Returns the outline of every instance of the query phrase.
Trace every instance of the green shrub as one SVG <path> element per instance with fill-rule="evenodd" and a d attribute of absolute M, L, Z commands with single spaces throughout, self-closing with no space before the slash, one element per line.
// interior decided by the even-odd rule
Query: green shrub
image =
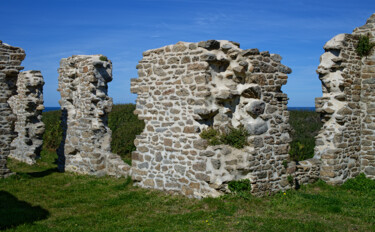
<path fill-rule="evenodd" d="M 43 148 L 47 150 L 56 150 L 60 144 L 62 139 L 61 117 L 61 116 L 61 110 L 45 112 L 44 111 L 42 121 L 43 121 L 45 125 L 45 131 L 43 137 Z"/>
<path fill-rule="evenodd" d="M 211 127 L 201 132 L 200 137 L 207 140 L 210 146 L 211 145 L 217 145 L 224 144 L 240 149 L 247 145 L 247 136 L 249 135 L 247 131 L 242 127 L 238 129 L 234 128 L 231 128 L 229 133 L 221 133 L 217 130 Z"/>
<path fill-rule="evenodd" d="M 247 138 L 249 135 L 247 131 L 242 127 L 241 127 L 237 129 L 233 128 L 231 128 L 229 133 L 221 135 L 221 140 L 223 143 L 239 149 L 240 149 L 247 145 Z"/>
<path fill-rule="evenodd" d="M 243 180 L 231 181 L 228 184 L 228 188 L 231 192 L 236 193 L 244 192 L 248 191 L 247 192 L 251 191 L 251 184 L 249 179 L 241 179 Z"/>
<path fill-rule="evenodd" d="M 216 138 L 220 133 L 218 131 L 211 127 L 208 128 L 204 130 L 200 133 L 200 137 L 204 139 L 209 140 Z"/>
<path fill-rule="evenodd" d="M 102 61 L 108 61 L 108 58 L 105 56 L 101 56 L 98 58 Z"/>
<path fill-rule="evenodd" d="M 109 114 L 108 125 L 112 132 L 112 137 L 111 146 L 112 152 L 117 154 L 121 156 L 126 162 L 131 163 L 131 152 L 135 150 L 134 140 L 143 130 L 145 126 L 144 122 L 137 117 L 133 112 L 135 109 L 135 104 L 119 104 L 114 106 L 111 113 Z"/>
<path fill-rule="evenodd" d="M 344 189 L 358 191 L 362 193 L 369 193 L 375 190 L 375 181 L 368 178 L 367 179 L 364 173 L 361 173 L 356 177 L 352 179 L 347 180 L 341 187 Z"/>
<path fill-rule="evenodd" d="M 364 56 L 368 56 L 370 54 L 371 50 L 375 45 L 374 43 L 370 43 L 369 37 L 367 36 L 361 36 L 360 35 L 358 44 L 356 48 L 357 54 L 362 57 Z"/>
<path fill-rule="evenodd" d="M 291 134 L 292 141 L 290 144 L 290 148 L 289 152 L 291 160 L 298 161 L 308 159 L 313 157 L 314 153 L 315 141 L 315 137 L 318 133 L 322 125 L 319 113 L 312 111 L 302 111 L 294 110 L 290 112 L 290 118 L 289 122 L 293 130 L 292 130 Z"/>

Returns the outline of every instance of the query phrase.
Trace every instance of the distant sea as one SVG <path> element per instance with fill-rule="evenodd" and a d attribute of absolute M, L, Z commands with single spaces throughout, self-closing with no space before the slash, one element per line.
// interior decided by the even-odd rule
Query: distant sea
<path fill-rule="evenodd" d="M 288 107 L 288 110 L 292 110 L 305 111 L 315 111 L 315 107 Z M 58 110 L 60 110 L 60 107 L 45 107 L 44 111 L 43 112 L 53 111 Z"/>
<path fill-rule="evenodd" d="M 293 111 L 315 111 L 315 107 L 288 107 L 288 110 Z"/>
<path fill-rule="evenodd" d="M 60 107 L 44 107 L 46 108 L 42 111 L 45 112 L 51 111 L 60 110 Z"/>

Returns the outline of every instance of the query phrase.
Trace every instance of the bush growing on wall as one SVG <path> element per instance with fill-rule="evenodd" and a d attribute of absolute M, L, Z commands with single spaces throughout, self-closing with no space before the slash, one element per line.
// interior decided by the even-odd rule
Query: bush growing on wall
<path fill-rule="evenodd" d="M 364 56 L 368 56 L 370 54 L 371 50 L 375 45 L 374 43 L 370 43 L 370 40 L 368 36 L 360 36 L 359 39 L 358 46 L 357 44 L 356 50 L 359 56 L 363 57 Z"/>
<path fill-rule="evenodd" d="M 207 140 L 209 144 L 213 146 L 216 145 L 224 144 L 240 149 L 247 145 L 247 138 L 249 134 L 248 133 L 243 127 L 237 128 L 239 129 L 233 128 L 232 127 L 228 133 L 221 133 L 215 129 L 211 127 L 201 132 L 200 137 Z"/>

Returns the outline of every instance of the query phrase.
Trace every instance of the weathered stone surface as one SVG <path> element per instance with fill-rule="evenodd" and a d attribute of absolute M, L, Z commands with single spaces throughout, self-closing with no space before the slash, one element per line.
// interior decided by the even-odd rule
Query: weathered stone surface
<path fill-rule="evenodd" d="M 17 120 L 15 124 L 15 132 L 17 133 L 17 137 L 13 140 L 11 144 L 13 148 L 10 152 L 10 157 L 29 164 L 34 164 L 40 155 L 43 143 L 44 124 L 42 121 L 42 112 L 44 108 L 43 103 L 43 88 L 44 82 L 43 77 L 40 71 L 27 71 L 21 72 L 18 76 L 17 85 L 17 95 L 12 96 L 8 101 L 12 109 L 13 113 L 17 116 Z"/>
<path fill-rule="evenodd" d="M 19 72 L 22 68 L 21 63 L 25 57 L 25 53 L 23 49 L 11 46 L 5 43 L 0 40 L 0 132 L 0 178 L 7 177 L 13 173 L 7 168 L 7 158 L 11 149 L 11 144 L 12 140 L 16 137 L 16 133 L 14 131 L 14 124 L 16 120 L 16 116 L 12 112 L 10 105 L 8 103 L 9 98 L 10 98 L 17 93 L 16 89 L 17 89 L 16 85 Z"/>
<path fill-rule="evenodd" d="M 147 51 L 137 67 L 140 73 L 147 73 L 148 69 L 159 70 L 163 61 L 174 63 L 181 61 L 178 66 L 163 66 L 163 72 L 154 72 L 149 75 L 139 75 L 139 79 L 131 79 L 131 90 L 138 94 L 137 108 L 142 110 L 137 111 L 138 117 L 145 119 L 146 128 L 141 135 L 142 139 L 136 142 L 137 149 L 133 154 L 133 179 L 138 186 L 151 187 L 167 191 L 176 191 L 186 195 L 195 197 L 218 196 L 228 191 L 227 185 L 230 180 L 249 179 L 254 183 L 252 190 L 255 195 L 291 188 L 282 184 L 281 179 L 286 179 L 281 160 L 287 159 L 289 135 L 287 129 L 288 113 L 286 112 L 287 96 L 280 91 L 282 85 L 286 83 L 287 75 L 279 72 L 291 72 L 289 68 L 280 63 L 281 57 L 275 54 L 271 55 L 267 52 L 261 52 L 257 49 L 242 50 L 236 42 L 211 40 L 197 43 L 187 43 L 179 42 L 178 46 L 190 48 L 182 53 L 168 49 L 178 45 L 172 45 L 157 49 Z M 250 133 L 248 146 L 242 149 L 236 149 L 226 145 L 210 146 L 206 140 L 200 138 L 199 133 L 211 126 L 219 131 L 228 132 L 232 128 L 245 127 Z M 150 185 L 150 175 L 155 176 L 154 180 L 161 178 L 165 181 L 160 185 Z M 171 89 L 170 94 L 159 94 Z M 148 161 L 142 158 L 147 156 L 152 158 Z M 269 123 L 274 117 L 277 123 Z M 140 64 L 150 64 L 147 68 Z M 148 86 L 147 91 L 141 90 Z M 177 68 L 181 74 L 176 73 Z"/>
<path fill-rule="evenodd" d="M 321 62 L 318 68 L 317 72 L 322 83 L 323 93 L 323 97 L 316 99 L 316 110 L 321 113 L 324 124 L 317 138 L 315 150 L 315 158 L 322 161 L 321 165 L 320 178 L 329 183 L 334 184 L 341 184 L 349 178 L 353 178 L 361 172 L 363 172 L 369 177 L 375 179 L 375 173 L 373 172 L 375 165 L 375 160 L 366 154 L 374 153 L 374 145 L 372 140 L 365 139 L 365 135 L 373 135 L 373 122 L 375 121 L 374 108 L 375 94 L 373 90 L 374 78 L 369 78 L 375 76 L 374 64 L 375 58 L 373 55 L 365 57 L 361 57 L 357 54 L 356 49 L 360 36 L 366 36 L 370 35 L 370 40 L 374 43 L 375 25 L 371 19 L 375 19 L 375 14 L 373 14 L 364 26 L 355 29 L 352 34 L 339 34 L 333 38 L 324 45 L 325 52 L 321 57 Z"/>
<path fill-rule="evenodd" d="M 60 102 L 62 113 L 62 117 L 63 139 L 57 151 L 58 155 L 58 168 L 62 171 L 68 171 L 99 176 L 105 175 L 120 176 L 128 176 L 130 172 L 130 168 L 118 155 L 111 153 L 110 143 L 111 141 L 111 131 L 108 127 L 108 114 L 112 108 L 112 99 L 107 96 L 108 86 L 106 84 L 112 80 L 112 62 L 105 57 L 100 55 L 87 56 L 83 55 L 66 58 L 61 60 L 59 71 L 59 89 L 61 96 Z M 137 160 L 141 160 L 140 154 Z M 147 182 L 150 186 L 152 182 Z M 146 165 L 140 168 L 146 168 Z M 160 75 L 164 75 L 161 71 Z"/>

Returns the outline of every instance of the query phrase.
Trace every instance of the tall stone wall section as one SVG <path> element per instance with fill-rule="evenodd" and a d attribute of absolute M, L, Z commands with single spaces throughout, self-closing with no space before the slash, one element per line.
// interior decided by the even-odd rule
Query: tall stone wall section
<path fill-rule="evenodd" d="M 11 149 L 11 141 L 15 138 L 16 134 L 14 132 L 14 123 L 16 118 L 11 109 L 8 103 L 10 97 L 16 94 L 17 89 L 16 85 L 19 72 L 22 68 L 21 63 L 25 57 L 25 53 L 23 49 L 17 47 L 13 47 L 0 41 L 0 178 L 9 176 L 11 172 L 7 167 L 7 158 Z"/>
<path fill-rule="evenodd" d="M 43 103 L 43 88 L 44 82 L 43 77 L 40 71 L 26 71 L 21 73 L 18 75 L 17 86 L 17 95 L 12 96 L 8 101 L 17 120 L 15 124 L 15 132 L 17 133 L 17 137 L 12 142 L 12 149 L 9 156 L 20 161 L 30 164 L 34 164 L 40 155 L 43 143 L 43 135 L 45 127 L 42 121 L 42 112 L 44 108 Z"/>
<path fill-rule="evenodd" d="M 362 109 L 361 136 L 361 145 L 360 156 L 361 172 L 364 172 L 369 178 L 375 179 L 375 49 L 373 48 L 369 56 L 366 56 L 361 59 L 361 105 Z M 361 27 L 357 28 L 353 31 L 353 35 L 357 37 L 360 36 L 368 36 L 371 43 L 375 44 L 375 14 L 373 14 L 367 21 L 365 25 Z"/>
<path fill-rule="evenodd" d="M 139 78 L 131 80 L 131 91 L 138 94 L 135 113 L 145 122 L 145 129 L 135 140 L 137 149 L 132 155 L 132 176 L 138 186 L 153 188 L 171 192 L 177 192 L 194 197 L 217 196 L 228 191 L 227 184 L 231 180 L 250 179 L 253 194 L 262 194 L 288 188 L 286 169 L 283 164 L 288 158 L 289 141 L 290 143 L 287 104 L 287 95 L 281 92 L 281 86 L 287 83 L 287 75 L 292 70 L 280 63 L 281 56 L 267 52 L 260 52 L 256 49 L 241 50 L 239 44 L 234 42 L 209 40 L 197 43 L 180 42 L 176 44 L 143 52 L 143 58 L 137 66 Z M 250 134 L 246 140 L 250 143 L 241 150 L 227 145 L 209 146 L 206 140 L 200 138 L 200 133 L 210 127 L 224 133 L 234 128 L 243 127 Z"/>
<path fill-rule="evenodd" d="M 59 71 L 59 89 L 61 96 L 60 104 L 62 112 L 62 117 L 63 139 L 57 151 L 58 155 L 58 168 L 62 171 L 68 171 L 99 176 L 105 175 L 120 176 L 129 176 L 130 166 L 123 162 L 118 155 L 111 153 L 110 145 L 111 139 L 111 131 L 108 126 L 108 113 L 111 111 L 113 103 L 111 98 L 107 96 L 107 92 L 108 88 L 107 83 L 112 80 L 112 62 L 105 57 L 100 55 L 93 55 L 89 56 L 81 55 L 61 59 Z"/>
<path fill-rule="evenodd" d="M 356 49 L 360 36 L 367 35 L 369 32 L 373 42 L 374 32 L 374 19 L 375 15 L 372 15 L 365 26 L 355 29 L 353 34 L 341 34 L 336 36 L 326 43 L 324 47 L 326 52 L 321 56 L 321 62 L 317 71 L 322 82 L 323 93 L 323 97 L 316 99 L 316 110 L 321 113 L 322 119 L 324 124 L 320 132 L 317 137 L 314 158 L 322 160 L 320 178 L 332 184 L 340 184 L 349 178 L 353 178 L 361 172 L 365 172 L 369 176 L 374 177 L 375 172 L 374 157 L 374 117 L 374 80 L 374 55 L 362 58 L 357 54 Z"/>

